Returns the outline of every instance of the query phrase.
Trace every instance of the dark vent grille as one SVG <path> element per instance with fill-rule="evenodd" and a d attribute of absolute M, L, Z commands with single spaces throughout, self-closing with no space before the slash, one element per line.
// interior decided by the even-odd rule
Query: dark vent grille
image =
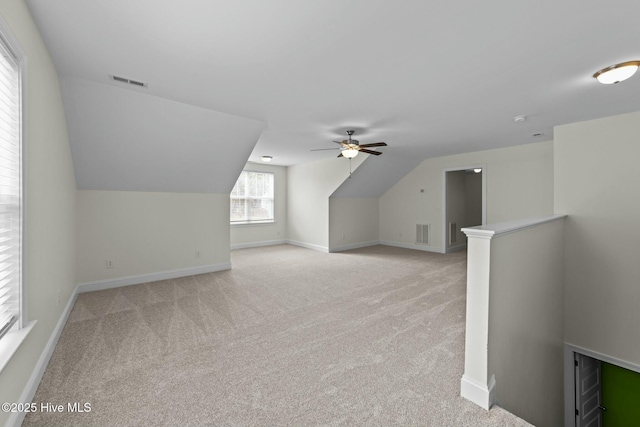
<path fill-rule="evenodd" d="M 113 80 L 116 81 L 141 87 L 147 87 L 147 83 L 141 82 L 118 76 L 112 75 L 108 76 Z"/>

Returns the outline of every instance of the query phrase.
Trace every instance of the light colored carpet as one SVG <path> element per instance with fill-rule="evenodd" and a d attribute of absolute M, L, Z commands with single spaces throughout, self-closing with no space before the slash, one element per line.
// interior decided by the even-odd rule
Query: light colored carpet
<path fill-rule="evenodd" d="M 78 414 L 36 413 L 27 415 L 23 426 L 183 426 L 194 425 L 223 426 L 408 425 L 433 426 L 528 426 L 526 422 L 497 407 L 488 412 L 459 397 L 460 378 L 463 374 L 466 252 L 442 255 L 383 246 L 377 246 L 336 254 L 326 254 L 287 245 L 232 251 L 233 270 L 79 295 L 33 402 L 91 403 L 91 412 Z"/>

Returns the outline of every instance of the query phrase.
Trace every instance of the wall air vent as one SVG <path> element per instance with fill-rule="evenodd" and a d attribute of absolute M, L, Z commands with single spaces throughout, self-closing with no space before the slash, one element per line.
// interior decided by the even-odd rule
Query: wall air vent
<path fill-rule="evenodd" d="M 110 79 L 115 81 L 132 85 L 140 87 L 145 87 L 145 89 L 148 85 L 149 84 L 142 82 L 122 77 L 113 75 L 109 75 Z"/>
<path fill-rule="evenodd" d="M 451 222 L 449 224 L 449 244 L 451 245 L 457 242 L 457 232 L 458 228 L 457 227 L 457 223 Z"/>
<path fill-rule="evenodd" d="M 429 245 L 430 225 L 431 224 L 416 224 L 416 243 L 419 244 Z"/>

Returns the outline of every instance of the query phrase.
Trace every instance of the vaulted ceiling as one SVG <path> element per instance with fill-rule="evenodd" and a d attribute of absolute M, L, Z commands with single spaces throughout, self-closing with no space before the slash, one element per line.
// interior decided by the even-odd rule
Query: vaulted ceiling
<path fill-rule="evenodd" d="M 274 156 L 273 164 L 290 165 L 338 155 L 336 151 L 309 151 L 318 148 L 333 148 L 347 129 L 354 129 L 361 143 L 387 141 L 383 156 L 370 157 L 341 191 L 343 195 L 378 196 L 425 158 L 529 143 L 553 138 L 553 126 L 640 110 L 640 75 L 616 85 L 600 85 L 590 76 L 600 68 L 628 60 L 640 59 L 640 3 L 636 0 L 613 1 L 575 0 L 500 0 L 488 2 L 440 2 L 417 0 L 306 0 L 183 0 L 179 2 L 150 0 L 26 0 L 59 71 L 79 188 L 228 192 L 246 160 L 258 161 L 261 154 Z M 112 74 L 148 83 L 145 89 L 109 80 Z M 517 115 L 527 116 L 523 122 L 513 122 Z"/>

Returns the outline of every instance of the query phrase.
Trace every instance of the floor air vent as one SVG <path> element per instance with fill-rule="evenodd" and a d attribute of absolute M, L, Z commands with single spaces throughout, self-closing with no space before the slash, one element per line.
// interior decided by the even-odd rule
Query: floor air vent
<path fill-rule="evenodd" d="M 419 244 L 429 245 L 430 225 L 431 224 L 417 224 L 416 227 L 416 243 Z"/>
<path fill-rule="evenodd" d="M 147 83 L 142 82 L 122 77 L 113 75 L 109 75 L 110 78 L 115 81 L 132 85 L 140 87 L 147 87 Z"/>

